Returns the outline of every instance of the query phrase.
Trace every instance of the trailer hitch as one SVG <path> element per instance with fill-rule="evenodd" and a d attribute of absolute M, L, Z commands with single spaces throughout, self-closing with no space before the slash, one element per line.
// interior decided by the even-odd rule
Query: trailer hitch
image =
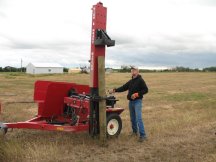
<path fill-rule="evenodd" d="M 5 135 L 6 134 L 8 129 L 7 125 L 3 124 L 5 123 L 0 123 L 0 127 L 1 135 Z"/>

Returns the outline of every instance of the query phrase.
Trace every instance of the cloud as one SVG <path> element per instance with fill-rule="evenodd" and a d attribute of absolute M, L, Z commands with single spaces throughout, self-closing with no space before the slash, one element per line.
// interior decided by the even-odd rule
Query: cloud
<path fill-rule="evenodd" d="M 2 12 L 0 10 L 0 17 L 5 18 L 7 16 Z"/>
<path fill-rule="evenodd" d="M 130 65 L 145 66 L 156 67 L 160 66 L 171 67 L 180 66 L 191 67 L 195 68 L 198 67 L 202 68 L 208 66 L 215 66 L 216 54 L 216 53 L 182 53 L 178 54 L 160 53 L 145 53 L 138 51 L 134 51 L 122 52 L 116 51 L 111 54 L 107 56 L 109 61 L 113 62 L 117 65 Z"/>
<path fill-rule="evenodd" d="M 116 41 L 116 47 L 107 48 L 106 55 L 106 66 L 119 66 L 123 64 L 136 64 L 140 66 L 178 66 L 203 67 L 216 65 L 216 23 L 214 20 L 216 16 L 216 2 L 209 0 L 154 0 L 150 1 L 146 0 L 125 1 L 123 6 L 121 1 L 104 0 L 104 5 L 108 7 L 107 34 Z M 24 65 L 30 62 L 57 62 L 65 66 L 78 66 L 81 64 L 88 64 L 90 52 L 91 12 L 92 2 L 83 0 L 77 1 L 62 1 L 50 0 L 44 1 L 40 0 L 36 1 L 29 0 L 11 1 L 0 0 L 0 67 L 8 65 L 13 66 L 19 66 L 21 57 L 24 61 Z"/>

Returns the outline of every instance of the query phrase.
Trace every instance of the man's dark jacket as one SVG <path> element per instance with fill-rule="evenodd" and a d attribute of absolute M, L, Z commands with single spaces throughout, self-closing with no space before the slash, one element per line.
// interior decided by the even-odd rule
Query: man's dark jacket
<path fill-rule="evenodd" d="M 144 94 L 148 93 L 148 88 L 145 82 L 141 76 L 141 75 L 136 76 L 138 77 L 133 78 L 127 82 L 127 83 L 120 87 L 115 89 L 115 92 L 122 92 L 128 90 L 127 100 L 128 98 L 128 100 L 132 100 L 131 97 L 134 93 L 138 93 L 139 95 L 140 96 L 135 99 L 142 99 Z"/>

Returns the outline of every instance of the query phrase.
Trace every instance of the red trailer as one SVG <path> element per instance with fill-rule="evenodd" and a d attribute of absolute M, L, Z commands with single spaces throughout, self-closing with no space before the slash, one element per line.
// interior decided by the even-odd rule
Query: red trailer
<path fill-rule="evenodd" d="M 89 131 L 90 135 L 93 136 L 99 134 L 99 110 L 98 104 L 100 100 L 106 100 L 107 128 L 107 136 L 117 136 L 120 134 L 122 126 L 122 122 L 119 115 L 125 110 L 122 108 L 118 108 L 114 107 L 117 100 L 114 96 L 105 96 L 107 97 L 98 96 L 98 64 L 97 60 L 98 56 L 105 56 L 105 46 L 115 46 L 115 41 L 110 39 L 106 32 L 106 9 L 101 2 L 100 2 L 93 6 L 92 11 L 92 20 L 91 43 L 90 66 L 91 76 L 90 80 L 91 84 L 90 85 L 81 85 L 73 83 L 60 82 L 42 81 L 38 81 L 35 83 L 34 94 L 34 100 L 38 105 L 38 111 L 37 115 L 33 118 L 27 121 L 22 122 L 6 123 L 0 123 L 1 131 L 5 134 L 8 129 L 18 128 L 19 129 L 35 129 L 55 131 L 77 132 L 80 131 Z"/>

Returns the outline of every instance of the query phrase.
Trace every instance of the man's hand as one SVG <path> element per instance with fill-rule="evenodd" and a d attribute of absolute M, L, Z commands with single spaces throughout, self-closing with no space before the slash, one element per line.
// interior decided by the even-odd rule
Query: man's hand
<path fill-rule="evenodd" d="M 137 93 L 135 93 L 131 95 L 131 99 L 133 99 L 133 100 L 138 97 L 139 97 L 139 94 Z"/>
<path fill-rule="evenodd" d="M 115 93 L 115 89 L 110 89 L 112 90 L 108 90 L 109 95 L 110 94 Z"/>

